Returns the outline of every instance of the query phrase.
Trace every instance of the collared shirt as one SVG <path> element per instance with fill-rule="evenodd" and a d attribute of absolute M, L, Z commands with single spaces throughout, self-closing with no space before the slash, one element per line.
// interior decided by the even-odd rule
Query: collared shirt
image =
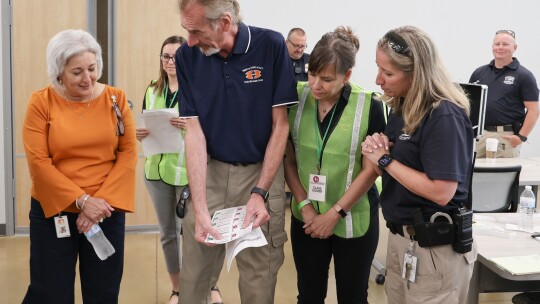
<path fill-rule="evenodd" d="M 453 103 L 442 100 L 439 105 L 427 114 L 413 134 L 405 134 L 403 130 L 404 122 L 402 116 L 390 113 L 385 133 L 393 144 L 391 151 L 392 157 L 404 165 L 418 171 L 423 172 L 431 179 L 457 181 L 458 185 L 452 201 L 458 203 L 463 203 L 467 202 L 469 186 L 469 171 L 472 165 L 473 135 L 471 122 L 464 110 Z M 384 217 L 388 221 L 403 225 L 413 225 L 413 213 L 417 208 L 421 208 L 425 220 L 429 221 L 431 215 L 439 211 L 449 213 L 456 205 L 447 204 L 443 207 L 410 191 L 385 171 L 383 171 L 382 180 L 381 205 Z"/>
<path fill-rule="evenodd" d="M 267 144 L 272 131 L 272 108 L 276 106 L 286 106 L 298 102 L 295 82 L 284 38 L 281 34 L 271 30 L 248 26 L 240 22 L 235 44 L 231 53 L 226 59 L 218 55 L 206 56 L 200 52 L 198 47 L 189 47 L 185 44 L 179 48 L 176 54 L 177 73 L 181 89 L 179 101 L 181 117 L 198 117 L 207 142 L 207 150 L 212 158 L 226 162 L 259 162 L 263 160 Z"/>
<path fill-rule="evenodd" d="M 291 59 L 292 61 L 293 72 L 295 77 L 296 81 L 308 81 L 308 66 L 310 58 L 310 54 L 306 53 L 305 53 L 298 59 Z"/>
<path fill-rule="evenodd" d="M 486 106 L 485 123 L 486 126 L 510 125 L 523 122 L 525 117 L 525 110 L 524 101 L 538 101 L 539 97 L 539 90 L 534 76 L 529 70 L 522 66 L 515 57 L 512 62 L 501 69 L 496 68 L 493 60 L 487 65 L 480 67 L 474 71 L 470 78 L 469 82 L 472 83 L 484 84 L 488 86 L 487 102 Z"/>

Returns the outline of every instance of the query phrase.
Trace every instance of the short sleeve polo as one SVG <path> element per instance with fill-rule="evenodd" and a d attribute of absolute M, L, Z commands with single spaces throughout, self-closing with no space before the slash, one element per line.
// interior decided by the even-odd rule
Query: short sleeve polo
<path fill-rule="evenodd" d="M 515 57 L 510 64 L 501 69 L 496 68 L 493 60 L 487 65 L 480 67 L 474 71 L 470 78 L 471 83 L 486 84 L 488 88 L 485 121 L 486 126 L 510 125 L 516 123 L 523 123 L 525 116 L 525 110 L 524 101 L 538 101 L 539 97 L 539 90 L 534 76 L 529 70 L 522 66 Z"/>
<path fill-rule="evenodd" d="M 401 116 L 391 114 L 386 128 L 385 133 L 394 144 L 391 150 L 393 158 L 406 166 L 421 172 L 425 172 L 430 179 L 458 181 L 458 187 L 452 201 L 461 203 L 465 203 L 468 197 L 469 183 L 468 175 L 472 162 L 473 135 L 471 122 L 465 112 L 454 104 L 447 101 L 442 101 L 439 106 L 426 116 L 413 134 L 406 134 L 402 131 L 404 124 Z M 418 208 L 422 209 L 424 217 L 428 219 L 434 213 L 438 211 L 449 212 L 450 205 L 442 207 L 435 203 L 417 195 L 410 191 L 393 178 L 387 172 L 383 172 L 383 190 L 381 194 L 381 203 L 384 216 L 387 221 L 402 224 L 413 224 L 412 212 Z"/>
<path fill-rule="evenodd" d="M 240 22 L 234 49 L 226 59 L 218 55 L 204 56 L 197 47 L 190 47 L 185 43 L 176 53 L 177 76 L 179 81 L 180 91 L 179 110 L 182 117 L 198 117 L 207 142 L 207 150 L 211 157 L 219 161 L 249 163 L 262 161 L 272 129 L 272 108 L 276 106 L 287 106 L 298 102 L 295 81 L 284 38 L 281 34 L 271 30 L 248 26 Z"/>

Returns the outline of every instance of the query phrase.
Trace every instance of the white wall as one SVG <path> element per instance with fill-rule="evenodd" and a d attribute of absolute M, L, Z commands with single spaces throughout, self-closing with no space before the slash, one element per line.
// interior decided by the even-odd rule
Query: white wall
<path fill-rule="evenodd" d="M 300 27 L 307 31 L 308 37 L 308 53 L 322 35 L 340 25 L 351 26 L 361 41 L 361 48 L 357 56 L 357 64 L 351 80 L 367 89 L 380 91 L 374 82 L 377 70 L 374 60 L 377 41 L 390 29 L 404 25 L 414 25 L 424 30 L 433 38 L 448 69 L 456 82 L 467 82 L 474 69 L 489 62 L 492 58 L 491 43 L 495 32 L 500 29 L 511 29 L 515 31 L 518 48 L 515 54 L 522 64 L 530 70 L 540 80 L 540 61 L 537 54 L 540 49 L 540 28 L 537 21 L 540 10 L 540 2 L 529 0 L 508 1 L 504 0 L 477 1 L 463 0 L 436 1 L 430 0 L 397 0 L 375 1 L 341 0 L 239 0 L 245 24 L 270 28 L 280 32 L 285 36 L 292 27 Z M 522 148 L 522 157 L 540 155 L 540 122 L 530 136 L 530 144 L 524 144 Z"/>

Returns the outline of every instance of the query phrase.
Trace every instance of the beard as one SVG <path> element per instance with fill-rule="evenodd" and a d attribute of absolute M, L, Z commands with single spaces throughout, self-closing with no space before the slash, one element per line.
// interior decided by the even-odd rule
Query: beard
<path fill-rule="evenodd" d="M 210 56 L 218 53 L 222 50 L 221 49 L 213 48 L 207 48 L 206 50 L 201 47 L 199 47 L 200 51 L 206 56 Z"/>

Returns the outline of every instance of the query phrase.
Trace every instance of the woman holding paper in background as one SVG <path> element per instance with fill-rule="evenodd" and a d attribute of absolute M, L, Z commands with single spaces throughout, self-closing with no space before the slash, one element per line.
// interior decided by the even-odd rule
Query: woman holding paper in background
<path fill-rule="evenodd" d="M 185 155 L 183 150 L 179 153 L 167 153 L 148 156 L 145 163 L 145 184 L 154 205 L 160 229 L 161 243 L 172 286 L 172 292 L 167 303 L 171 304 L 178 303 L 179 287 L 179 276 L 181 256 L 181 220 L 176 216 L 175 209 L 180 197 L 189 191 L 186 170 Z M 186 39 L 179 36 L 171 36 L 164 41 L 161 47 L 160 58 L 160 70 L 159 77 L 156 81 L 152 81 L 148 87 L 143 102 L 143 110 L 158 109 L 178 109 L 178 84 L 174 57 L 177 50 Z M 171 125 L 181 130 L 183 140 L 185 132 L 185 118 L 176 117 L 169 120 Z M 145 128 L 136 128 L 136 138 L 140 141 L 149 135 L 150 131 Z M 217 303 L 221 301 L 217 288 L 212 287 L 214 298 L 218 298 Z"/>

